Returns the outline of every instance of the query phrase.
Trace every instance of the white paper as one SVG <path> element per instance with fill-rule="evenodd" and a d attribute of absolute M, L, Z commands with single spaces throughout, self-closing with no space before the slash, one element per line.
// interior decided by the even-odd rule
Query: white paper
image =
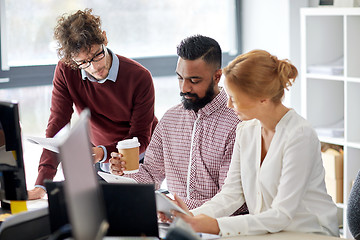
<path fill-rule="evenodd" d="M 341 119 L 341 120 L 331 125 L 325 126 L 315 126 L 315 131 L 317 132 L 318 136 L 325 137 L 343 138 L 344 136 L 344 119 Z"/>
<path fill-rule="evenodd" d="M 60 139 L 50 138 L 32 137 L 27 137 L 27 140 L 32 143 L 40 145 L 44 148 L 48 150 L 52 151 L 56 153 L 60 153 L 59 152 L 58 146 L 60 145 Z"/>
<path fill-rule="evenodd" d="M 56 153 L 59 153 L 59 147 L 68 134 L 70 130 L 70 126 L 71 125 L 67 124 L 52 138 L 36 137 L 32 137 L 30 136 L 26 137 L 27 140 L 32 143 L 37 144 L 48 150 L 52 151 Z"/>
<path fill-rule="evenodd" d="M 308 66 L 307 71 L 309 73 L 319 74 L 334 75 L 343 75 L 344 71 L 344 59 L 345 58 L 341 57 L 332 62 L 321 64 L 316 64 Z"/>

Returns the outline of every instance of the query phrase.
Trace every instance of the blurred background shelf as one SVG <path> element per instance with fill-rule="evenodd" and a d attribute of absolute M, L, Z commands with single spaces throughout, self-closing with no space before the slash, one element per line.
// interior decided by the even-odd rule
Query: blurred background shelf
<path fill-rule="evenodd" d="M 337 203 L 339 210 L 339 223 L 343 237 L 352 238 L 347 226 L 346 215 L 347 200 L 354 180 L 360 168 L 360 72 L 360 8 L 302 8 L 301 13 L 301 72 L 302 88 L 301 92 L 302 102 L 301 114 L 318 130 L 319 139 L 322 143 L 339 145 L 343 154 L 343 177 L 342 181 L 343 203 Z"/>

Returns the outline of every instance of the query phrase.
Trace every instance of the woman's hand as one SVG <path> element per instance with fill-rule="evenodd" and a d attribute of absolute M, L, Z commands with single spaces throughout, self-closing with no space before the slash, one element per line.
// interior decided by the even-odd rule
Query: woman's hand
<path fill-rule="evenodd" d="M 189 213 L 191 214 L 189 215 L 188 215 L 181 213 L 177 211 L 173 211 L 173 215 L 176 217 L 180 217 L 181 218 L 186 222 L 191 225 L 191 226 L 195 232 L 200 232 L 212 234 L 219 234 L 220 230 L 216 219 L 203 214 L 198 215 L 194 216 L 188 209 L 185 203 L 176 195 L 174 195 L 175 199 L 175 202 L 183 209 Z"/>
<path fill-rule="evenodd" d="M 193 215 L 189 210 L 186 204 L 175 194 L 174 196 L 175 200 L 171 199 L 171 198 L 164 194 L 164 196 L 174 203 L 179 206 L 190 215 L 193 216 Z M 160 222 L 169 223 L 173 222 L 174 216 L 171 216 L 170 218 L 165 214 L 162 212 L 158 212 L 158 218 Z"/>
<path fill-rule="evenodd" d="M 159 222 L 164 223 L 172 223 L 173 219 L 174 218 L 169 218 L 162 212 L 158 212 L 157 215 Z"/>

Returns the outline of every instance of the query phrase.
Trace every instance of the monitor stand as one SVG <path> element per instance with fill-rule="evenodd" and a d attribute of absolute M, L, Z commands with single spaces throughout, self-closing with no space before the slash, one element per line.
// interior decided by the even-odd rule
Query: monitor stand
<path fill-rule="evenodd" d="M 2 200 L 0 202 L 1 208 L 0 206 L 0 211 L 1 215 L 3 213 L 10 213 L 10 203 L 6 202 Z"/>
<path fill-rule="evenodd" d="M 0 207 L 0 227 L 2 223 L 7 217 L 9 217 L 10 212 L 11 214 L 10 208 L 10 204 L 2 201 L 0 201 L 1 206 Z"/>
<path fill-rule="evenodd" d="M 6 202 L 2 200 L 0 202 L 0 227 L 1 225 L 6 218 L 10 216 L 11 212 L 10 207 L 10 203 Z"/>

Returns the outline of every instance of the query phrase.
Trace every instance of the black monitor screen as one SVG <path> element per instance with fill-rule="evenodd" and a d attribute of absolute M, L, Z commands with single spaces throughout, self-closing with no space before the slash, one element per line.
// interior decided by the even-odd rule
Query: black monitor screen
<path fill-rule="evenodd" d="M 18 104 L 15 102 L 0 102 L 0 185 L 0 200 L 27 200 L 27 193 L 23 157 L 21 134 L 21 130 L 19 120 Z"/>

